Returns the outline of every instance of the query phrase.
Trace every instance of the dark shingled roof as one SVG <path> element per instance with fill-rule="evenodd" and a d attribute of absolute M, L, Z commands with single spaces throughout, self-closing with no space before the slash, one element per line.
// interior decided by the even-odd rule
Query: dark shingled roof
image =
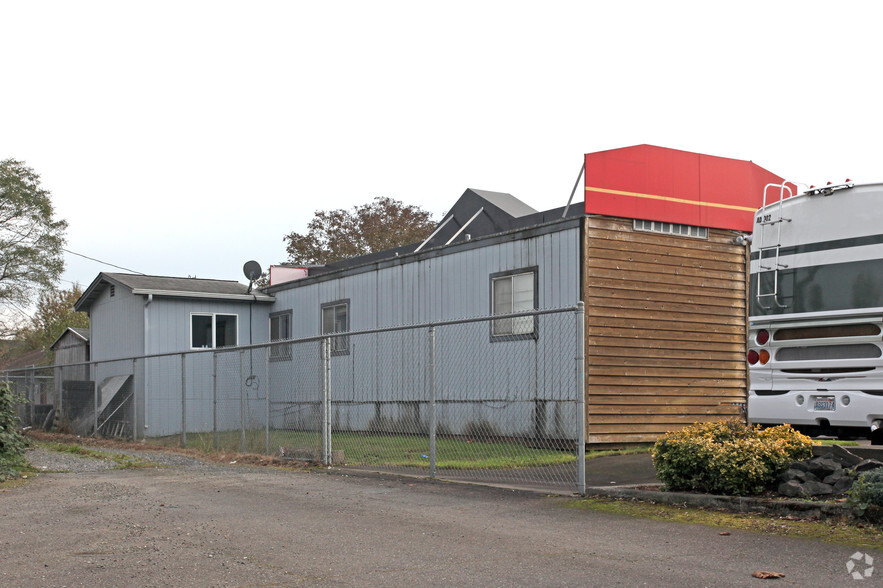
<path fill-rule="evenodd" d="M 236 300 L 268 303 L 274 301 L 273 297 L 254 289 L 249 294 L 248 286 L 232 280 L 221 280 L 141 275 L 120 273 L 109 273 L 101 272 L 86 290 L 75 305 L 75 310 L 82 311 L 88 309 L 97 297 L 107 286 L 112 285 L 128 288 L 133 294 L 144 295 L 222 300 Z"/>

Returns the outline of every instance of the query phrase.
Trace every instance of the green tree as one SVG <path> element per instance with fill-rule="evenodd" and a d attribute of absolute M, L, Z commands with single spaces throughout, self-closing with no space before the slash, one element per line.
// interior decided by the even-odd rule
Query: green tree
<path fill-rule="evenodd" d="M 27 350 L 40 349 L 48 351 L 50 345 L 69 327 L 89 329 L 89 323 L 88 314 L 84 312 L 75 312 L 73 306 L 83 293 L 80 285 L 74 285 L 70 290 L 46 290 L 41 293 L 37 304 L 36 311 L 29 325 L 20 332 L 19 339 L 23 341 Z"/>
<path fill-rule="evenodd" d="M 284 237 L 289 258 L 288 263 L 306 265 L 325 264 L 360 255 L 386 250 L 421 241 L 430 235 L 436 224 L 429 212 L 415 205 L 408 205 L 389 197 L 376 197 L 371 203 L 355 206 L 351 210 L 339 209 L 327 211 L 317 211 L 308 225 L 308 232 L 304 234 L 293 232 Z"/>
<path fill-rule="evenodd" d="M 41 187 L 39 175 L 21 161 L 8 159 L 0 161 L 0 336 L 7 336 L 18 326 L 11 324 L 10 317 L 21 313 L 22 308 L 30 304 L 39 291 L 53 288 L 64 269 L 63 247 L 65 242 L 66 221 L 55 218 L 50 193 Z"/>

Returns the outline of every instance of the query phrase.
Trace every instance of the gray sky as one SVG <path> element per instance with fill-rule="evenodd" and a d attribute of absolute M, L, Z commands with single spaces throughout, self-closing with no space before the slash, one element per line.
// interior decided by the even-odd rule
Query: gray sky
<path fill-rule="evenodd" d="M 425 207 L 440 217 L 467 187 L 508 192 L 540 210 L 565 204 L 585 153 L 645 143 L 752 161 L 787 179 L 806 183 L 883 181 L 880 81 L 875 81 L 883 52 L 879 39 L 883 5 L 878 2 L 512 2 L 172 2 L 31 2 L 0 0 L 0 45 L 5 67 L 0 83 L 0 159 L 14 157 L 35 168 L 52 194 L 58 215 L 69 221 L 68 249 L 148 274 L 244 280 L 240 268 L 250 258 L 266 266 L 285 260 L 283 236 L 293 230 L 303 232 L 315 209 L 348 208 L 382 195 Z M 115 269 L 68 254 L 65 279 L 87 285 L 100 272 Z"/>

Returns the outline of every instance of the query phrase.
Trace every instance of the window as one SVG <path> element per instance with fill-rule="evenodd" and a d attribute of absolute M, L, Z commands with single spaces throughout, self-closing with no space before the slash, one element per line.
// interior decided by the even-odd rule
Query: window
<path fill-rule="evenodd" d="M 706 239 L 708 238 L 708 228 L 696 226 L 654 221 L 643 220 L 635 219 L 633 226 L 634 230 L 692 237 Z"/>
<path fill-rule="evenodd" d="M 276 341 L 291 339 L 291 323 L 292 311 L 287 311 L 276 313 L 270 315 L 270 341 Z M 291 359 L 291 345 L 276 345 L 270 347 L 270 360 L 284 360 Z"/>
<path fill-rule="evenodd" d="M 349 331 L 348 308 L 349 302 L 347 299 L 330 303 L 323 304 L 321 310 L 321 328 L 322 334 L 339 333 L 345 333 Z M 331 346 L 332 354 L 340 355 L 349 353 L 349 336 L 341 336 L 331 338 Z"/>
<path fill-rule="evenodd" d="M 191 317 L 191 348 L 216 348 L 236 346 L 238 342 L 238 315 L 215 314 L 209 313 L 193 313 Z"/>
<path fill-rule="evenodd" d="M 537 272 L 535 268 L 496 273 L 491 276 L 491 312 L 495 315 L 515 313 L 537 309 Z M 513 336 L 528 337 L 535 337 L 537 333 L 536 317 L 531 316 L 493 320 L 492 326 L 492 337 L 498 337 L 505 336 L 509 339 Z"/>

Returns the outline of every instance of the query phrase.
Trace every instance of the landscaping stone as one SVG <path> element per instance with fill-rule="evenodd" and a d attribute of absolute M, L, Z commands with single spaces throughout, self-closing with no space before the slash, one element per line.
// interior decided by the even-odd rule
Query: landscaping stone
<path fill-rule="evenodd" d="M 853 470 L 857 473 L 867 471 L 881 467 L 883 467 L 883 463 L 877 460 L 871 459 L 866 459 L 856 464 Z"/>
<path fill-rule="evenodd" d="M 829 455 L 824 457 L 815 457 L 806 462 L 808 467 L 808 471 L 821 480 L 834 473 L 843 469 L 843 467 Z"/>
<path fill-rule="evenodd" d="M 793 463 L 780 477 L 779 494 L 789 497 L 806 497 L 836 495 L 843 494 L 853 485 L 854 475 L 849 466 L 855 463 L 854 459 L 847 458 L 831 453 L 820 455 L 808 460 Z"/>
<path fill-rule="evenodd" d="M 805 472 L 808 470 L 808 466 L 807 466 L 806 462 L 794 462 L 789 468 L 789 469 L 794 470 Z"/>
<path fill-rule="evenodd" d="M 851 468 L 860 462 L 862 458 L 843 447 L 838 445 L 832 445 L 822 446 L 816 445 L 812 448 L 814 457 L 825 457 L 836 460 L 842 467 L 847 469 Z"/>
<path fill-rule="evenodd" d="M 782 483 L 778 487 L 778 494 L 789 497 L 803 497 L 805 493 L 802 483 L 796 480 L 791 480 Z"/>
<path fill-rule="evenodd" d="M 848 476 L 844 476 L 832 484 L 833 494 L 837 495 L 846 493 L 852 486 L 854 482 L 853 478 Z"/>
<path fill-rule="evenodd" d="M 807 496 L 820 496 L 833 494 L 833 488 L 830 484 L 814 481 L 807 481 L 802 486 Z"/>
<path fill-rule="evenodd" d="M 802 471 L 797 469 L 790 468 L 782 473 L 780 477 L 780 481 L 785 482 L 796 481 L 794 482 L 801 483 L 806 481 L 806 471 Z"/>

